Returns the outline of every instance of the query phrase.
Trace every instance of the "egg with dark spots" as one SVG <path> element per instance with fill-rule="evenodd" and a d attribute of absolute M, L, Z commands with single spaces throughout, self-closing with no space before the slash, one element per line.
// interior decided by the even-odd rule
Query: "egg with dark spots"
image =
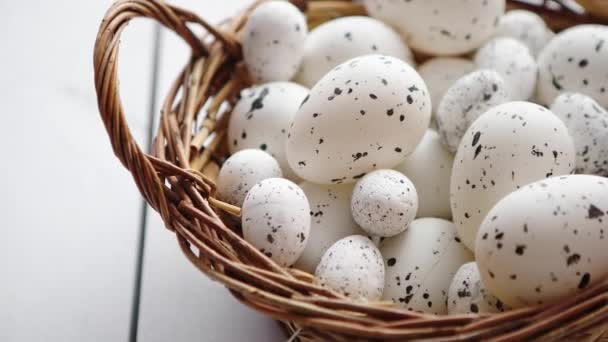
<path fill-rule="evenodd" d="M 457 80 L 448 90 L 439 104 L 436 114 L 436 118 L 438 129 L 442 142 L 450 152 L 456 152 L 462 138 L 469 126 L 482 114 L 489 109 L 497 105 L 510 101 L 509 89 L 501 75 L 495 71 L 487 69 L 481 69 L 468 74 Z"/>
<path fill-rule="evenodd" d="M 563 299 L 569 298 L 608 276 L 608 178 L 591 175 L 570 175 L 554 177 L 529 184 L 501 199 L 490 211 L 482 223 L 477 238 L 475 253 L 482 279 L 488 290 L 506 304 L 516 308 L 538 304 L 556 303 Z M 497 248 L 497 232 L 501 232 L 500 241 L 502 248 Z"/>
<path fill-rule="evenodd" d="M 305 41 L 307 34 L 307 25 L 305 16 L 293 5 L 286 1 L 268 1 L 260 4 L 252 11 L 244 26 L 241 37 L 243 58 L 249 72 L 256 82 L 287 81 L 291 79 L 298 70 L 303 54 Z"/>
<path fill-rule="evenodd" d="M 495 33 L 499 20 L 505 10 L 505 0 L 487 0 L 483 1 L 453 0 L 449 1 L 441 0 L 408 1 L 398 0 L 364 0 L 363 2 L 369 15 L 384 21 L 396 28 L 403 34 L 408 45 L 418 51 L 437 56 L 458 55 L 473 51 L 481 45 Z"/>
<path fill-rule="evenodd" d="M 376 170 L 366 175 L 355 184 L 352 195 L 351 204 L 351 211 L 354 219 L 365 231 L 373 236 L 387 237 L 395 235 L 405 230 L 414 219 L 418 209 L 418 196 L 414 184 L 405 176 L 399 172 L 392 170 Z"/>
<path fill-rule="evenodd" d="M 380 252 L 371 240 L 361 235 L 352 235 L 343 238 L 334 243 L 324 254 L 315 271 L 316 283 L 342 293 L 351 299 L 358 301 L 377 300 L 382 296 L 385 280 L 385 266 Z"/>
<path fill-rule="evenodd" d="M 456 273 L 449 288 L 448 295 L 448 314 L 489 313 L 494 313 L 503 312 L 510 309 L 506 304 L 504 304 L 491 293 L 482 282 L 479 270 L 475 262 L 468 262 L 461 266 Z"/>
<path fill-rule="evenodd" d="M 363 16 L 349 16 L 328 21 L 312 30 L 306 39 L 303 59 L 298 73 L 294 80 L 310 88 L 328 72 L 336 66 L 352 58 L 368 54 L 380 54 L 397 58 L 402 60 L 413 66 L 415 63 L 411 52 L 394 29 L 379 20 Z"/>
<path fill-rule="evenodd" d="M 578 92 L 591 97 L 604 107 L 608 107 L 608 27 L 601 25 L 578 25 L 558 33 L 545 47 L 538 56 L 539 72 L 538 97 L 543 104 L 549 105 L 560 94 L 566 92 Z"/>
<path fill-rule="evenodd" d="M 390 300 L 397 305 L 410 310 L 436 314 L 447 314 L 447 296 L 450 284 L 458 269 L 465 263 L 473 260 L 473 255 L 458 241 L 453 223 L 446 220 L 435 218 L 422 218 L 414 220 L 404 232 L 393 237 L 385 239 L 381 247 L 381 251 L 386 263 L 385 289 L 383 299 Z"/>
<path fill-rule="evenodd" d="M 529 183 L 549 177 L 569 174 L 573 171 L 575 163 L 574 145 L 566 127 L 560 119 L 546 108 L 527 102 L 509 102 L 491 108 L 473 122 L 463 137 L 456 154 L 450 182 L 451 192 L 451 204 L 453 219 L 463 243 L 474 251 L 475 238 L 480 224 L 491 208 L 503 197 L 513 191 Z"/>
<path fill-rule="evenodd" d="M 533 96 L 536 87 L 538 68 L 536 61 L 525 44 L 515 39 L 507 37 L 498 37 L 489 41 L 480 48 L 475 55 L 474 60 L 478 68 L 496 70 L 503 78 L 508 88 L 510 98 L 514 100 L 528 100 Z"/>
<path fill-rule="evenodd" d="M 416 71 L 406 63 L 396 58 L 379 55 L 368 55 L 350 60 L 336 67 L 326 75 L 311 89 L 309 99 L 302 104 L 295 117 L 287 139 L 286 150 L 288 162 L 297 175 L 308 181 L 323 184 L 353 183 L 362 175 L 375 169 L 390 168 L 401 162 L 411 153 L 422 138 L 429 124 L 431 107 L 428 91 L 423 81 Z M 341 90 L 337 95 L 335 88 Z"/>
<path fill-rule="evenodd" d="M 279 163 L 285 177 L 298 182 L 298 178 L 289 166 L 285 153 L 285 148 L 289 127 L 300 105 L 308 94 L 308 89 L 295 83 L 287 82 L 270 82 L 244 90 L 230 115 L 227 132 L 228 145 L 231 153 L 250 148 L 262 149 L 272 155 Z"/>
<path fill-rule="evenodd" d="M 311 221 L 309 203 L 303 191 L 294 183 L 288 180 L 280 178 L 268 178 L 254 185 L 246 195 L 242 208 L 242 227 L 244 239 L 280 265 L 285 267 L 293 265 L 305 248 L 309 237 Z"/>
<path fill-rule="evenodd" d="M 505 13 L 500 19 L 497 31 L 496 36 L 506 37 L 510 37 L 518 40 L 525 44 L 529 49 L 532 56 L 537 56 L 544 46 L 549 42 L 553 35 L 546 25 L 543 19 L 537 14 L 531 11 L 523 10 L 512 10 Z"/>
<path fill-rule="evenodd" d="M 594 100 L 590 97 L 579 93 L 564 93 L 556 98 L 550 108 L 566 125 L 573 139 L 576 150 L 576 173 L 589 174 L 593 174 L 606 177 L 608 174 L 608 111 L 602 107 Z"/>

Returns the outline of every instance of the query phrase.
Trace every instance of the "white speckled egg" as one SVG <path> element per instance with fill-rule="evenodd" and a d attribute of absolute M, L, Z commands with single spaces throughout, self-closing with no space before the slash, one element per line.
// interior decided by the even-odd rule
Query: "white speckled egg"
<path fill-rule="evenodd" d="M 248 191 L 257 183 L 268 178 L 282 178 L 282 172 L 276 160 L 267 153 L 260 150 L 250 149 L 245 149 L 234 154 L 225 161 L 220 170 L 217 180 L 217 194 L 219 199 L 226 202 L 241 207 Z"/>
<path fill-rule="evenodd" d="M 367 174 L 357 182 L 353 190 L 351 202 L 351 211 L 354 219 L 365 231 L 374 236 L 388 237 L 393 236 L 405 230 L 415 217 L 418 209 L 418 196 L 413 183 L 405 176 L 399 172 L 392 170 L 377 170 Z"/>
<path fill-rule="evenodd" d="M 377 300 L 383 295 L 385 271 L 382 255 L 372 241 L 365 237 L 360 235 L 353 235 L 344 238 L 333 244 L 325 253 L 316 269 L 315 274 L 318 283 L 322 285 L 343 293 L 350 298 L 357 300 Z"/>
<path fill-rule="evenodd" d="M 381 251 L 386 264 L 385 290 L 383 298 L 392 301 L 398 305 L 409 310 L 438 314 L 447 314 L 447 298 L 448 290 L 454 275 L 462 264 L 473 260 L 472 254 L 462 244 L 456 234 L 454 226 L 451 222 L 436 218 L 422 218 L 413 221 L 408 229 L 403 233 L 391 238 L 384 240 Z"/>
<path fill-rule="evenodd" d="M 310 207 L 311 225 L 308 242 L 304 251 L 293 267 L 312 273 L 313 273 L 326 250 L 338 240 L 351 235 L 365 235 L 364 231 L 360 229 L 352 217 L 350 210 L 350 200 L 354 184 L 330 185 L 320 185 L 307 182 L 302 182 L 300 186 L 304 192 L 309 202 Z"/>
<path fill-rule="evenodd" d="M 288 180 L 280 178 L 270 178 L 257 183 L 248 193 L 244 201 L 242 209 L 242 227 L 245 240 L 282 266 L 290 266 L 295 262 L 304 250 L 309 236 L 310 224 L 310 209 L 308 201 L 303 191 L 295 184 Z"/>
<path fill-rule="evenodd" d="M 505 9 L 505 0 L 489 0 L 483 1 L 453 0 L 449 1 L 441 0 L 410 1 L 396 0 L 364 0 L 365 7 L 370 15 L 386 22 L 400 30 L 405 36 L 407 42 L 413 49 L 433 55 L 456 55 L 469 52 L 477 48 L 486 40 L 494 34 L 500 18 Z"/>
<path fill-rule="evenodd" d="M 474 121 L 482 114 L 489 109 L 495 106 L 510 101 L 509 89 L 500 74 L 495 71 L 486 69 L 481 69 L 464 76 L 455 82 L 449 89 L 444 96 L 437 109 L 436 118 L 439 133 L 443 143 L 449 151 L 455 152 L 463 136 L 470 125 Z"/>
<path fill-rule="evenodd" d="M 478 267 L 475 262 L 468 262 L 461 266 L 456 273 L 449 288 L 448 295 L 448 314 L 486 313 L 494 313 L 503 312 L 510 309 L 498 299 L 488 291 L 482 281 Z"/>
<path fill-rule="evenodd" d="M 361 16 L 353 16 L 331 20 L 315 28 L 307 37 L 304 49 L 304 55 L 300 69 L 296 76 L 296 80 L 307 87 L 311 87 L 328 72 L 336 66 L 352 58 L 368 54 L 380 54 L 401 59 L 411 65 L 415 65 L 412 54 L 397 32 L 387 25 L 380 21 L 369 17 Z"/>
<path fill-rule="evenodd" d="M 509 90 L 510 97 L 514 100 L 527 100 L 533 96 L 536 87 L 538 66 L 534 58 L 525 44 L 512 38 L 504 37 L 499 37 L 491 40 L 478 50 L 474 58 L 475 62 L 480 69 L 491 69 L 496 71 L 502 76 L 506 83 Z"/>
<path fill-rule="evenodd" d="M 476 67 L 474 63 L 468 59 L 452 57 L 437 57 L 429 60 L 418 67 L 418 72 L 425 82 L 428 88 L 430 95 L 433 109 L 433 113 L 436 113 L 437 107 L 445 93 L 456 80 L 469 73 L 475 70 Z"/>
<path fill-rule="evenodd" d="M 474 251 L 475 237 L 482 221 L 489 211 L 502 197 L 526 184 L 555 175 L 571 174 L 575 164 L 575 154 L 573 142 L 561 120 L 546 108 L 529 102 L 508 102 L 491 109 L 479 117 L 468 129 L 463 138 L 456 154 L 451 179 L 451 203 L 453 219 L 463 243 Z"/>
<path fill-rule="evenodd" d="M 540 16 L 533 12 L 525 10 L 514 10 L 506 12 L 500 19 L 498 28 L 496 34 L 498 36 L 510 37 L 518 40 L 524 43 L 529 49 L 532 55 L 536 56 L 552 37 L 544 21 Z"/>
<path fill-rule="evenodd" d="M 579 25 L 563 31 L 556 35 L 545 47 L 538 56 L 539 74 L 539 83 L 538 88 L 540 100 L 545 104 L 549 104 L 561 93 L 574 91 L 593 97 L 602 107 L 608 107 L 608 27 L 601 25 Z"/>
<path fill-rule="evenodd" d="M 392 57 L 377 55 L 368 55 L 347 61 L 333 69 L 314 86 L 298 111 L 289 132 L 286 151 L 289 164 L 299 177 L 312 182 L 324 184 L 353 182 L 374 169 L 390 168 L 403 161 L 419 142 L 429 124 L 431 107 L 428 91 L 423 81 L 414 69 L 404 62 Z"/>
<path fill-rule="evenodd" d="M 566 125 L 573 140 L 576 150 L 576 164 L 575 173 L 594 174 L 602 176 L 608 176 L 608 111 L 600 106 L 596 101 L 585 95 L 577 93 L 564 93 L 556 98 L 550 108 Z"/>
<path fill-rule="evenodd" d="M 241 97 L 233 109 L 228 126 L 228 136 L 229 148 L 231 153 L 247 148 L 257 148 L 267 152 L 277 159 L 286 178 L 297 181 L 297 177 L 288 164 L 285 152 L 285 146 L 289 127 L 302 101 L 308 94 L 308 89 L 297 84 L 289 82 L 272 82 L 247 89 L 241 93 Z"/>
<path fill-rule="evenodd" d="M 552 178 L 532 183 L 508 195 L 496 204 L 483 221 L 477 238 L 476 257 L 484 284 L 500 300 L 515 308 L 532 305 L 558 302 L 592 285 L 608 275 L 608 179 L 590 175 L 571 175 Z"/>
<path fill-rule="evenodd" d="M 395 167 L 395 170 L 404 174 L 415 186 L 418 197 L 418 204 L 417 217 L 438 217 L 447 219 L 451 219 L 450 196 L 450 188 L 449 183 L 454 157 L 441 143 L 438 132 L 428 129 L 422 140 L 411 155 L 408 156 L 405 161 Z"/>
<path fill-rule="evenodd" d="M 292 78 L 298 70 L 303 54 L 307 30 L 306 18 L 295 6 L 286 1 L 268 1 L 260 4 L 253 10 L 243 30 L 242 41 L 243 59 L 249 71 L 257 82 L 286 81 Z"/>

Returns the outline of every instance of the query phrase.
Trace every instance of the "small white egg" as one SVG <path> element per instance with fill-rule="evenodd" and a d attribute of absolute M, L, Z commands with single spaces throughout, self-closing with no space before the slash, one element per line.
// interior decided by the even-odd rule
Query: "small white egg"
<path fill-rule="evenodd" d="M 354 221 L 350 212 L 350 200 L 354 184 L 330 185 L 320 185 L 307 182 L 302 182 L 300 186 L 309 201 L 311 221 L 311 227 L 308 242 L 302 254 L 294 265 L 294 267 L 308 272 L 313 273 L 326 250 L 337 241 L 347 236 L 354 235 L 363 235 L 365 234 Z"/>
<path fill-rule="evenodd" d="M 439 133 L 443 143 L 449 151 L 455 152 L 463 136 L 470 125 L 474 121 L 482 114 L 489 109 L 495 106 L 510 101 L 510 96 L 508 87 L 500 74 L 495 71 L 486 69 L 481 69 L 464 76 L 455 82 L 448 90 L 444 96 L 437 110 L 436 119 Z"/>
<path fill-rule="evenodd" d="M 384 299 L 391 300 L 398 305 L 409 310 L 438 314 L 446 314 L 448 289 L 455 274 L 461 265 L 474 259 L 472 255 L 462 244 L 456 234 L 454 226 L 451 222 L 436 218 L 422 218 L 413 221 L 408 229 L 403 233 L 384 240 L 381 251 L 386 264 L 386 271 Z"/>
<path fill-rule="evenodd" d="M 298 70 L 303 54 L 307 30 L 306 18 L 295 6 L 286 1 L 268 1 L 260 4 L 251 13 L 243 29 L 242 41 L 243 59 L 249 71 L 257 82 L 286 81 L 292 78 Z"/>
<path fill-rule="evenodd" d="M 434 114 L 436 113 L 437 107 L 445 93 L 453 84 L 456 80 L 469 73 L 475 70 L 476 66 L 473 62 L 467 59 L 454 57 L 436 57 L 427 61 L 418 67 L 418 72 L 425 82 L 429 91 Z"/>
<path fill-rule="evenodd" d="M 550 178 L 527 185 L 501 199 L 484 219 L 478 234 L 475 254 L 483 282 L 497 298 L 514 308 L 549 303 L 557 303 L 596 283 L 608 275 L 608 232 L 606 219 L 608 214 L 608 179 L 590 175 L 569 175 Z"/>
<path fill-rule="evenodd" d="M 333 244 L 325 253 L 316 269 L 315 274 L 318 283 L 322 285 L 343 293 L 350 298 L 363 301 L 368 300 L 378 300 L 382 295 L 384 287 L 385 270 L 382 256 L 377 248 L 372 241 L 363 236 L 357 235 L 353 235 L 344 238 Z"/>
<path fill-rule="evenodd" d="M 304 192 L 295 184 L 289 180 L 278 178 L 270 178 L 257 183 L 248 193 L 244 201 L 242 209 L 242 227 L 245 240 L 282 266 L 292 266 L 304 250 L 309 236 L 310 226 L 310 208 Z"/>
<path fill-rule="evenodd" d="M 369 173 L 356 183 L 352 194 L 351 207 L 352 216 L 362 229 L 374 236 L 386 237 L 393 236 L 405 230 L 415 217 L 418 209 L 418 196 L 413 183 L 405 176 L 399 172 L 392 170 L 377 170 Z"/>
<path fill-rule="evenodd" d="M 435 217 L 449 219 L 451 218 L 450 198 L 450 177 L 454 158 L 453 154 L 446 150 L 442 144 L 439 135 L 435 130 L 428 129 L 422 140 L 411 155 L 408 156 L 405 161 L 395 167 L 395 170 L 405 175 L 415 186 L 418 197 L 418 204 L 417 217 Z"/>
<path fill-rule="evenodd" d="M 370 16 L 380 19 L 395 27 L 403 33 L 409 46 L 418 51 L 433 55 L 458 55 L 472 51 L 478 47 L 494 34 L 500 17 L 505 12 L 505 0 L 487 0 L 483 1 L 453 0 L 449 1 L 441 0 L 407 1 L 399 0 L 364 0 L 365 7 Z"/>
<path fill-rule="evenodd" d="M 228 140 L 230 152 L 234 153 L 245 148 L 256 148 L 267 152 L 277 160 L 286 178 L 297 181 L 297 177 L 288 164 L 285 152 L 285 145 L 289 127 L 302 101 L 308 94 L 308 89 L 292 82 L 273 82 L 249 88 L 242 92 L 241 97 L 235 106 L 231 114 L 228 126 Z"/>
<path fill-rule="evenodd" d="M 552 37 L 543 19 L 537 14 L 533 12 L 525 10 L 513 10 L 505 13 L 500 19 L 497 31 L 496 36 L 510 37 L 518 40 L 524 43 L 529 49 L 532 55 L 536 56 Z"/>
<path fill-rule="evenodd" d="M 355 182 L 366 173 L 375 169 L 390 168 L 404 160 L 414 149 L 421 139 L 429 124 L 431 107 L 428 91 L 423 81 L 416 71 L 406 63 L 396 58 L 378 55 L 365 55 L 348 61 L 336 67 L 326 75 L 311 89 L 309 97 L 304 100 L 294 119 L 288 135 L 286 151 L 289 164 L 299 177 L 311 182 L 325 184 L 334 184 Z"/>
<path fill-rule="evenodd" d="M 474 251 L 475 237 L 482 221 L 492 207 L 504 196 L 526 184 L 556 175 L 564 175 L 572 172 L 575 162 L 574 145 L 563 122 L 546 108 L 529 102 L 509 102 L 490 109 L 479 117 L 469 128 L 463 138 L 456 154 L 450 183 L 451 191 L 451 204 L 453 217 L 459 236 L 467 247 Z"/>
<path fill-rule="evenodd" d="M 538 67 L 536 61 L 525 44 L 515 39 L 506 37 L 499 37 L 491 40 L 479 49 L 475 55 L 474 60 L 479 69 L 489 69 L 497 71 L 504 79 L 509 89 L 509 94 L 513 100 L 527 100 L 533 96 L 536 87 Z"/>
<path fill-rule="evenodd" d="M 330 70 L 341 63 L 353 58 L 368 54 L 380 54 L 400 59 L 411 65 L 415 65 L 411 51 L 402 41 L 400 36 L 392 28 L 380 21 L 369 17 L 361 16 L 352 16 L 331 20 L 315 28 L 307 37 L 304 49 L 304 55 L 299 72 L 296 76 L 296 81 L 310 88 Z"/>
<path fill-rule="evenodd" d="M 267 178 L 282 178 L 282 173 L 278 163 L 272 156 L 260 150 L 250 149 L 245 149 L 234 154 L 225 161 L 220 170 L 217 180 L 217 191 L 218 199 L 236 206 L 242 206 L 244 200 L 248 192 L 254 185 Z"/>
<path fill-rule="evenodd" d="M 503 312 L 510 309 L 507 305 L 503 304 L 499 299 L 492 295 L 482 282 L 479 270 L 475 262 L 468 262 L 461 266 L 456 273 L 449 288 L 448 295 L 448 314 L 489 313 L 494 313 Z"/>

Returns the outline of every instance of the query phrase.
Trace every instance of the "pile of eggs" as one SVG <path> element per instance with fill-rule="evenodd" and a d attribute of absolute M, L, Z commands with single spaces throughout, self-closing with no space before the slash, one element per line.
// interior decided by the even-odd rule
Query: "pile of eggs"
<path fill-rule="evenodd" d="M 608 77 L 608 26 L 582 24 L 554 35 L 536 13 L 520 10 L 505 12 L 505 0 L 467 1 L 410 1 L 363 0 L 370 17 L 354 16 L 330 20 L 309 32 L 304 15 L 287 1 L 265 1 L 251 13 L 241 36 L 245 63 L 256 84 L 241 93 L 229 120 L 227 139 L 231 154 L 220 170 L 217 182 L 217 198 L 242 208 L 241 223 L 244 238 L 276 263 L 314 273 L 316 281 L 356 301 L 388 300 L 408 310 L 438 314 L 499 312 L 515 308 L 558 301 L 590 286 L 608 275 L 608 178 Z M 417 67 L 412 51 L 434 56 Z"/>

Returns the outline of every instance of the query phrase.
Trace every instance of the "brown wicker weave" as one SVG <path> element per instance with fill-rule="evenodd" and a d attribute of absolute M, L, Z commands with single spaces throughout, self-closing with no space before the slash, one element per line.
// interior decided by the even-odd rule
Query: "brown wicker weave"
<path fill-rule="evenodd" d="M 254 5 L 215 28 L 194 13 L 154 0 L 120 0 L 109 9 L 100 27 L 95 46 L 94 57 L 95 82 L 99 109 L 115 154 L 131 173 L 141 193 L 152 208 L 159 212 L 168 230 L 175 233 L 179 246 L 190 261 L 209 277 L 222 283 L 243 303 L 284 323 L 290 335 L 296 331 L 299 340 L 434 339 L 444 341 L 493 339 L 499 341 L 601 339 L 608 325 L 608 279 L 560 303 L 521 309 L 499 314 L 444 316 L 414 313 L 392 307 L 390 303 L 380 302 L 365 304 L 352 302 L 340 294 L 313 284 L 313 276 L 302 271 L 280 267 L 241 238 L 240 228 L 230 216 L 239 216 L 240 209 L 215 199 L 215 180 L 221 161 L 227 156 L 225 139 L 227 117 L 238 92 L 250 84 L 247 72 L 243 65 L 238 35 Z M 127 125 L 118 92 L 117 65 L 120 34 L 132 18 L 149 17 L 173 31 L 188 43 L 192 51 L 191 58 L 173 83 L 162 107 L 160 125 L 151 154 L 146 154 L 133 138 Z M 311 28 L 335 16 L 366 14 L 363 7 L 348 1 L 302 1 L 293 1 L 306 12 Z M 592 16 L 541 10 L 549 22 L 561 27 L 584 21 L 595 21 Z M 197 37 L 186 24 L 201 25 L 207 32 L 204 37 Z"/>

